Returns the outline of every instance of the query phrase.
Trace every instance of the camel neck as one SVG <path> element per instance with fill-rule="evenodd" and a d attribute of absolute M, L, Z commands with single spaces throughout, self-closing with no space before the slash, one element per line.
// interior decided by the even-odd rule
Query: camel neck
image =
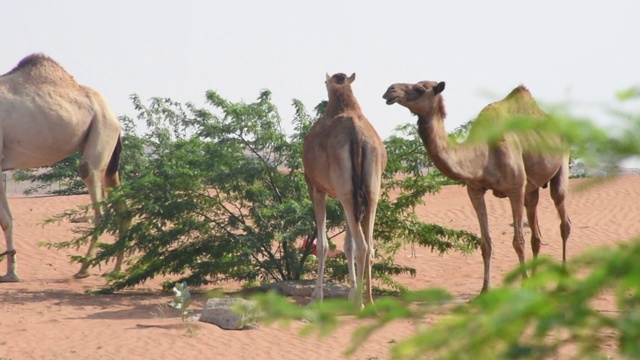
<path fill-rule="evenodd" d="M 444 117 L 441 112 L 433 111 L 426 114 L 418 115 L 418 132 L 434 165 L 445 175 L 450 178 L 457 181 L 467 181 L 474 178 L 474 171 L 477 167 L 472 158 L 464 150 L 472 150 L 470 149 L 464 149 L 459 145 L 451 143 L 445 130 L 444 121 Z"/>
<path fill-rule="evenodd" d="M 352 110 L 356 111 L 361 112 L 360 107 L 355 97 L 351 91 L 333 91 L 329 96 L 326 113 L 331 114 L 335 114 L 344 112 L 347 110 Z"/>

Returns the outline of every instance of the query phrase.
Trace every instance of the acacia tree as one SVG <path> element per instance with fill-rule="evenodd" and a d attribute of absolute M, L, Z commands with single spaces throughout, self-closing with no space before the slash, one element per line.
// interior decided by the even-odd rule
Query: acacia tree
<path fill-rule="evenodd" d="M 134 166 L 127 165 L 127 158 L 122 158 L 125 171 L 136 172 L 105 201 L 105 221 L 81 230 L 77 239 L 48 245 L 55 248 L 83 245 L 90 238 L 107 232 L 116 236 L 116 243 L 101 243 L 95 259 L 73 258 L 96 265 L 110 261 L 122 249 L 130 254 L 125 272 L 110 278 L 106 290 L 110 291 L 133 286 L 157 275 L 177 274 L 191 285 L 207 284 L 229 279 L 253 282 L 299 279 L 314 271 L 313 262 L 308 262 L 311 246 L 301 247 L 303 243 L 312 244 L 316 237 L 314 218 L 301 163 L 302 140 L 313 122 L 324 111 L 322 102 L 317 108 L 315 116 L 311 116 L 300 101 L 294 100 L 293 134 L 287 136 L 281 127 L 281 118 L 271 100 L 271 93 L 265 89 L 253 103 L 229 102 L 213 91 L 206 92 L 207 107 L 199 108 L 191 104 L 182 105 L 169 99 L 153 98 L 147 107 L 136 95 L 132 97 L 138 120 L 146 125 L 147 132 L 134 143 L 139 146 L 123 151 L 137 161 Z M 394 264 L 393 255 L 406 240 L 443 252 L 452 249 L 470 251 L 479 245 L 478 238 L 467 232 L 448 229 L 420 221 L 412 211 L 428 192 L 436 192 L 445 179 L 434 173 L 420 177 L 427 156 L 416 135 L 402 134 L 386 140 L 389 158 L 374 236 L 380 249 L 374 267 L 374 276 L 390 286 L 397 286 L 391 275 L 407 272 L 413 274 L 416 270 Z M 333 240 L 344 232 L 344 220 L 340 206 L 335 200 L 327 203 L 327 229 Z M 328 276 L 341 280 L 347 273 L 344 257 L 328 262 Z M 117 223 L 131 218 L 135 220 L 128 232 L 119 235 Z M 122 214 L 113 212 L 113 205 L 120 201 L 127 201 L 130 209 Z M 400 196 L 391 196 L 392 191 L 400 192 Z M 68 212 L 57 217 L 70 216 Z"/>

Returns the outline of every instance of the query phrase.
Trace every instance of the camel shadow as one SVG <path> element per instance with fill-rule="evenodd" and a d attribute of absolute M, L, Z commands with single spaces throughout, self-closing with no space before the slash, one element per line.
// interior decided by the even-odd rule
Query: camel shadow
<path fill-rule="evenodd" d="M 53 311 L 57 308 L 64 307 L 79 309 L 94 309 L 88 314 L 77 317 L 71 316 L 66 319 L 122 320 L 131 319 L 179 318 L 179 312 L 168 305 L 172 295 L 167 293 L 144 291 L 129 291 L 120 293 L 101 295 L 91 295 L 73 290 L 57 289 L 30 290 L 17 288 L 12 291 L 6 292 L 3 300 L 3 304 L 19 306 L 30 304 L 43 304 L 43 308 Z M 194 302 L 200 302 L 199 295 L 194 295 Z"/>

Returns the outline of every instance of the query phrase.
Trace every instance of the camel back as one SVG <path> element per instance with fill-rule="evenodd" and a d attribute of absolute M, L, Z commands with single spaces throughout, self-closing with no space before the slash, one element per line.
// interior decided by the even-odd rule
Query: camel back
<path fill-rule="evenodd" d="M 500 121 L 504 121 L 515 116 L 527 116 L 538 119 L 542 119 L 547 115 L 539 107 L 537 103 L 529 91 L 525 86 L 521 85 L 512 90 L 504 99 L 487 105 L 478 115 L 477 121 L 489 121 L 493 122 Z"/>
<path fill-rule="evenodd" d="M 502 100 L 487 105 L 473 122 L 470 132 L 469 138 L 484 137 L 480 134 L 491 128 L 492 124 L 520 118 L 532 119 L 542 121 L 549 117 L 538 105 L 536 101 L 526 87 L 520 85 L 514 89 Z M 499 138 L 499 142 L 504 141 L 508 138 L 517 138 L 520 145 L 527 152 L 532 151 L 539 152 L 543 149 L 555 149 L 564 148 L 566 142 L 555 134 L 537 130 L 532 131 L 508 133 Z"/>
<path fill-rule="evenodd" d="M 480 131 L 488 126 L 508 120 L 517 117 L 527 117 L 541 120 L 546 118 L 547 114 L 540 108 L 528 89 L 525 86 L 521 85 L 512 90 L 504 99 L 492 103 L 484 107 L 477 117 L 472 122 L 471 132 Z"/>

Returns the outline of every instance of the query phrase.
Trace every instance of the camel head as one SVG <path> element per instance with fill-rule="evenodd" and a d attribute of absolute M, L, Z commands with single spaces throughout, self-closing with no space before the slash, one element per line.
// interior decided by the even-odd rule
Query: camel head
<path fill-rule="evenodd" d="M 344 86 L 349 86 L 355 80 L 356 74 L 354 73 L 349 77 L 343 73 L 337 73 L 331 76 L 327 72 L 325 83 L 330 94 L 333 89 L 337 89 Z"/>
<path fill-rule="evenodd" d="M 414 114 L 425 114 L 431 111 L 439 103 L 438 100 L 441 100 L 439 94 L 445 89 L 445 82 L 427 81 L 422 81 L 415 84 L 396 83 L 390 86 L 385 93 L 383 97 L 388 105 L 397 103 L 407 108 Z"/>

